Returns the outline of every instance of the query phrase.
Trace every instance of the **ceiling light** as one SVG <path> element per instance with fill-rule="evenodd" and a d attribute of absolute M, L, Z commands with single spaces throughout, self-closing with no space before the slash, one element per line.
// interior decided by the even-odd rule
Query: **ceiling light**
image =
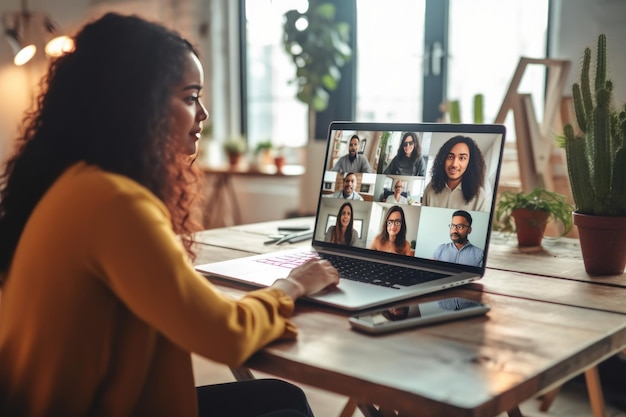
<path fill-rule="evenodd" d="M 4 30 L 5 38 L 10 45 L 14 55 L 14 64 L 19 66 L 23 65 L 32 59 L 36 53 L 39 45 L 41 46 L 49 57 L 57 57 L 74 50 L 74 43 L 72 39 L 59 33 L 57 26 L 53 21 L 48 14 L 41 12 L 35 12 L 29 11 L 25 0 L 21 1 L 22 8 L 20 11 L 6 12 L 2 15 L 2 23 Z"/>
<path fill-rule="evenodd" d="M 56 57 L 61 56 L 74 50 L 74 43 L 71 37 L 65 35 L 61 35 L 53 38 L 46 44 L 45 49 L 46 54 L 50 57 Z"/>
<path fill-rule="evenodd" d="M 35 53 L 37 49 L 35 45 L 30 43 L 25 45 L 21 40 L 19 35 L 16 30 L 9 30 L 8 28 L 5 32 L 5 36 L 13 52 L 14 58 L 14 65 L 20 66 L 31 60 Z"/>
<path fill-rule="evenodd" d="M 52 57 L 56 57 L 61 56 L 74 50 L 74 44 L 73 39 L 68 36 L 58 34 L 58 27 L 47 15 L 44 20 L 44 28 L 48 34 L 47 38 L 47 42 L 44 49 L 47 56 Z"/>

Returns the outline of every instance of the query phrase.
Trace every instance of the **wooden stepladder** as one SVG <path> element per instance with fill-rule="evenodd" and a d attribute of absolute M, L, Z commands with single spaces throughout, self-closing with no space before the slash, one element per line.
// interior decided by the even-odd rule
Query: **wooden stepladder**
<path fill-rule="evenodd" d="M 563 94 L 571 64 L 569 60 L 543 59 L 537 59 L 521 57 L 494 123 L 504 123 L 509 110 L 513 112 L 521 186 L 524 192 L 529 192 L 539 184 L 549 190 L 554 190 L 554 173 L 550 158 L 554 148 L 555 127 L 561 128 L 564 116 Z M 537 120 L 530 93 L 519 93 L 520 84 L 527 69 L 530 65 L 538 65 L 545 66 L 547 71 L 547 78 L 543 114 L 541 122 Z"/>

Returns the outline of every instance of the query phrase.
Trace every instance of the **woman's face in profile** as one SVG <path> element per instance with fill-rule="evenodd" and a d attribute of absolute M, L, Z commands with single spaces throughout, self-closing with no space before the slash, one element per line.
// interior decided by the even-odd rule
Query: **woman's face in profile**
<path fill-rule="evenodd" d="M 345 228 L 348 226 L 352 217 L 352 213 L 350 208 L 349 206 L 345 206 L 341 211 L 340 216 L 340 222 L 342 227 Z"/>
<path fill-rule="evenodd" d="M 185 60 L 185 68 L 180 83 L 174 87 L 170 103 L 170 112 L 172 119 L 170 135 L 173 140 L 179 145 L 180 152 L 186 155 L 192 155 L 196 153 L 197 149 L 197 142 L 200 138 L 202 129 L 202 122 L 208 118 L 208 114 L 206 109 L 200 98 L 200 93 L 203 86 L 204 77 L 202 65 L 197 57 L 190 51 Z"/>

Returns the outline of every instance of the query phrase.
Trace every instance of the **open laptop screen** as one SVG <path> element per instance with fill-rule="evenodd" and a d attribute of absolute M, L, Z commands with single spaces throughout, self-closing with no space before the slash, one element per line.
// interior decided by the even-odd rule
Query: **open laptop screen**
<path fill-rule="evenodd" d="M 442 262 L 483 270 L 489 237 L 506 128 L 500 125 L 473 125 L 334 122 L 330 124 L 328 142 L 314 235 L 314 245 L 353 250 L 363 255 L 375 257 L 391 252 L 398 261 L 437 263 Z"/>

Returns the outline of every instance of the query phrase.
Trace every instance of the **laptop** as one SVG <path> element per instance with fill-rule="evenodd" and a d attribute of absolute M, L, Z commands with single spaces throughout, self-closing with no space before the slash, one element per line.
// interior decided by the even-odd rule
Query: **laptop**
<path fill-rule="evenodd" d="M 276 279 L 286 277 L 291 269 L 312 257 L 328 259 L 340 272 L 340 284 L 305 298 L 312 301 L 349 311 L 362 310 L 461 285 L 480 279 L 484 275 L 505 138 L 505 126 L 491 124 L 381 123 L 337 121 L 329 125 L 325 158 L 319 161 L 319 187 L 303 191 L 317 194 L 317 209 L 310 247 L 286 249 L 259 255 L 195 266 L 202 274 L 261 287 L 270 286 Z"/>

